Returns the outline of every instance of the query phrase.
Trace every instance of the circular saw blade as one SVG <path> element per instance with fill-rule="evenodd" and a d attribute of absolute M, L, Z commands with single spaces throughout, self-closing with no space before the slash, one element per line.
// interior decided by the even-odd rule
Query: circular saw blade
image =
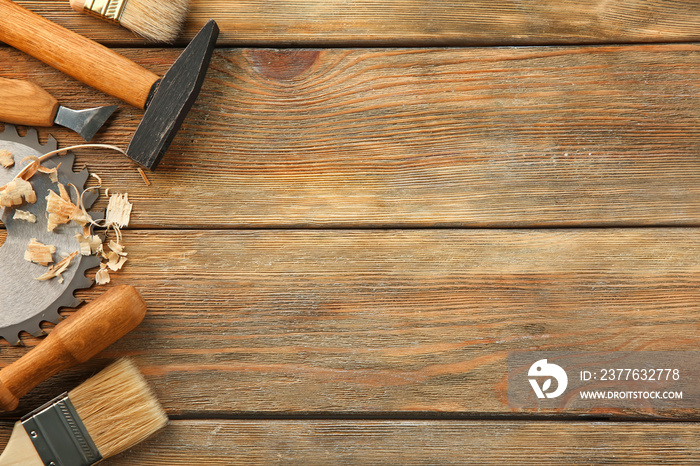
<path fill-rule="evenodd" d="M 0 250 L 0 336 L 14 345 L 20 344 L 19 331 L 26 331 L 37 337 L 44 334 L 40 327 L 41 321 L 58 322 L 61 318 L 58 312 L 62 307 L 76 307 L 81 301 L 73 296 L 76 290 L 90 287 L 93 281 L 84 276 L 88 269 L 99 265 L 100 257 L 79 255 L 72 260 L 70 266 L 62 275 L 64 280 L 61 284 L 57 278 L 40 282 L 36 278 L 46 272 L 46 267 L 24 260 L 24 254 L 32 237 L 44 244 L 56 246 L 55 262 L 79 249 L 79 244 L 75 234 L 82 233 L 82 227 L 72 222 L 57 227 L 51 233 L 47 228 L 46 199 L 50 189 L 59 194 L 57 185 L 51 181 L 48 175 L 38 172 L 30 179 L 38 200 L 34 204 L 24 203 L 16 208 L 30 212 L 37 217 L 36 223 L 13 219 L 15 208 L 5 208 L 1 211 L 1 218 L 7 231 L 7 237 Z M 0 166 L 0 187 L 12 180 L 25 165 L 20 161 L 28 156 L 40 156 L 57 148 L 57 142 L 52 136 L 44 146 L 39 143 L 36 130 L 30 129 L 25 136 L 20 136 L 14 126 L 7 124 L 0 136 L 0 148 L 13 153 L 15 165 L 8 170 Z M 88 177 L 87 168 L 77 173 L 72 170 L 74 155 L 70 153 L 62 156 L 57 156 L 41 164 L 49 168 L 58 167 L 58 180 L 67 187 L 73 203 L 78 204 L 77 193 L 67 185 L 72 184 L 82 192 Z M 89 208 L 99 195 L 95 190 L 85 194 L 83 199 L 85 207 Z"/>

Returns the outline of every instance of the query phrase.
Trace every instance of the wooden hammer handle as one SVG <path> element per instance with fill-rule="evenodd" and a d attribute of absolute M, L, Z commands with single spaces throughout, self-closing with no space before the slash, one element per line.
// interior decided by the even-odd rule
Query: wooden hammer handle
<path fill-rule="evenodd" d="M 47 127 L 53 125 L 59 106 L 58 101 L 46 91 L 37 85 L 28 81 L 0 78 L 0 121 L 18 125 Z"/>
<path fill-rule="evenodd" d="M 159 77 L 110 49 L 54 23 L 8 0 L 0 0 L 0 40 L 89 85 L 139 108 L 144 109 L 151 91 Z"/>
<path fill-rule="evenodd" d="M 88 360 L 136 327 L 144 318 L 146 311 L 146 304 L 136 289 L 125 284 L 111 289 L 98 298 L 77 311 L 74 315 L 59 323 L 43 341 L 19 359 L 0 370 L 0 409 L 8 411 L 13 410 L 18 406 L 19 398 L 43 381 L 61 371 Z"/>

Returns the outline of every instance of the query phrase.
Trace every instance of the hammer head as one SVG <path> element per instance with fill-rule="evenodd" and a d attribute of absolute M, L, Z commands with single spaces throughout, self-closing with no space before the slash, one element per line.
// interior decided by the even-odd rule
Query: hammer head
<path fill-rule="evenodd" d="M 218 37 L 219 29 L 214 20 L 209 20 L 190 43 L 162 79 L 148 105 L 141 121 L 126 151 L 127 155 L 142 166 L 154 171 L 162 158 L 198 96 Z"/>

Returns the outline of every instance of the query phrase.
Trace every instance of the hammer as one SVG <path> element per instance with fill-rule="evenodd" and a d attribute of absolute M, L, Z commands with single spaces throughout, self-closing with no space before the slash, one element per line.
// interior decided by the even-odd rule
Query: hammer
<path fill-rule="evenodd" d="M 218 36 L 219 28 L 214 20 L 208 21 L 162 78 L 108 48 L 56 24 L 8 0 L 0 0 L 0 40 L 91 86 L 146 111 L 126 150 L 127 156 L 146 168 L 154 170 L 161 160 L 199 94 Z"/>

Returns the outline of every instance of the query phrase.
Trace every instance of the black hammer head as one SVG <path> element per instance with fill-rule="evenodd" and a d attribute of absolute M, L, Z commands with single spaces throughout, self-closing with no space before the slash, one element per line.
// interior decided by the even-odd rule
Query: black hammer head
<path fill-rule="evenodd" d="M 190 43 L 162 79 L 148 105 L 143 117 L 126 151 L 127 155 L 142 166 L 154 171 L 162 158 L 198 96 L 218 37 L 219 29 L 214 20 L 209 20 Z"/>

